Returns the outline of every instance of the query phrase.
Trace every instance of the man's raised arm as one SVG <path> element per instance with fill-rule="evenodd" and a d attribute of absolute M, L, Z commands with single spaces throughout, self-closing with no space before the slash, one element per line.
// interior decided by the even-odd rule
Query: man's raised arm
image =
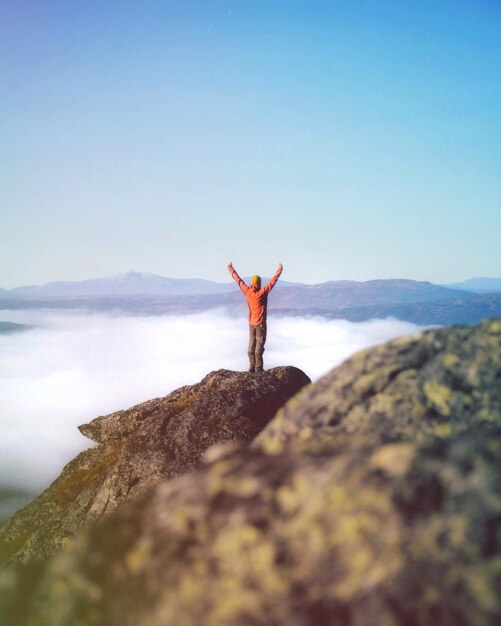
<path fill-rule="evenodd" d="M 264 288 L 264 292 L 269 292 L 275 285 L 279 278 L 283 270 L 283 266 L 280 262 L 276 271 L 276 272 Z"/>
<path fill-rule="evenodd" d="M 249 288 L 241 278 L 233 267 L 231 262 L 230 261 L 227 265 L 228 270 L 230 274 L 242 291 L 244 293 L 246 293 L 249 289 Z"/>

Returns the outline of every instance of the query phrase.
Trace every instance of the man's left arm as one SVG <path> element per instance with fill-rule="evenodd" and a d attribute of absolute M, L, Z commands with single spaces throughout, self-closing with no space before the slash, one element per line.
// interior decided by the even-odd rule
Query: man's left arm
<path fill-rule="evenodd" d="M 265 285 L 264 290 L 267 294 L 274 287 L 278 280 L 283 270 L 283 266 L 280 262 L 277 269 L 275 273 L 268 283 Z"/>

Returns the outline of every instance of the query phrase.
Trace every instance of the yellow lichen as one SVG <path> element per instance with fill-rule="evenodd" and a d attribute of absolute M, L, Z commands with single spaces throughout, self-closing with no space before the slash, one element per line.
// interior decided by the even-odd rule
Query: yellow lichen
<path fill-rule="evenodd" d="M 225 492 L 237 496 L 247 498 L 245 497 L 250 497 L 260 492 L 262 488 L 262 484 L 260 480 L 252 475 L 240 476 L 238 480 L 232 480 L 230 476 L 226 480 L 223 487 Z"/>
<path fill-rule="evenodd" d="M 434 434 L 438 437 L 443 439 L 451 437 L 453 433 L 452 427 L 450 423 L 441 423 L 435 425 L 433 429 Z"/>
<path fill-rule="evenodd" d="M 443 416 L 449 416 L 451 412 L 450 406 L 450 402 L 452 398 L 452 392 L 450 388 L 443 385 L 434 380 L 424 382 L 423 390 L 426 397 L 430 404 Z"/>
<path fill-rule="evenodd" d="M 168 400 L 163 403 L 163 407 L 170 407 L 178 409 L 182 409 L 193 402 L 197 399 L 197 395 L 191 394 L 193 395 L 187 395 L 177 400 Z"/>
<path fill-rule="evenodd" d="M 276 492 L 276 498 L 283 511 L 289 514 L 299 508 L 302 504 L 306 495 L 307 495 L 309 487 L 308 483 L 299 475 L 295 475 L 289 484 L 282 485 Z"/>
<path fill-rule="evenodd" d="M 491 334 L 501 334 L 501 320 L 497 319 L 498 320 L 491 320 L 488 324 L 488 332 Z"/>
<path fill-rule="evenodd" d="M 370 352 L 370 349 L 364 349 L 354 354 L 350 359 L 352 363 L 354 363 L 362 361 L 366 359 Z"/>
<path fill-rule="evenodd" d="M 455 354 L 451 353 L 447 353 L 442 357 L 442 361 L 443 363 L 446 368 L 451 368 L 457 365 L 460 361 L 459 357 Z"/>
<path fill-rule="evenodd" d="M 150 558 L 152 553 L 152 549 L 151 540 L 146 538 L 141 538 L 132 548 L 128 550 L 124 557 L 127 568 L 132 574 L 136 574 L 141 571 Z"/>
<path fill-rule="evenodd" d="M 267 536 L 250 524 L 245 524 L 232 528 L 220 535 L 213 548 L 213 553 L 218 562 L 219 574 L 211 623 L 218 624 L 238 624 L 238 616 L 244 613 L 252 614 L 255 618 L 264 620 L 266 616 L 265 607 L 267 602 L 271 602 L 287 590 L 286 584 L 275 567 L 275 548 Z"/>
<path fill-rule="evenodd" d="M 210 471 L 207 477 L 207 482 L 206 493 L 211 497 L 217 493 L 225 489 L 225 481 L 227 473 L 234 467 L 234 460 L 223 458 L 222 460 L 218 461 L 211 466 Z"/>
<path fill-rule="evenodd" d="M 354 384 L 353 387 L 356 392 L 360 394 L 371 390 L 374 384 L 378 377 L 373 373 L 367 373 L 357 379 Z"/>
<path fill-rule="evenodd" d="M 497 579 L 483 566 L 479 566 L 471 569 L 466 575 L 466 580 L 472 594 L 476 599 L 478 603 L 483 609 L 488 611 L 496 609 L 498 605 L 498 596 L 499 592 L 497 588 L 493 588 L 493 582 Z"/>
<path fill-rule="evenodd" d="M 493 410 L 487 407 L 484 407 L 477 412 L 477 418 L 485 422 L 497 423 L 501 423 L 501 415 L 499 411 Z"/>

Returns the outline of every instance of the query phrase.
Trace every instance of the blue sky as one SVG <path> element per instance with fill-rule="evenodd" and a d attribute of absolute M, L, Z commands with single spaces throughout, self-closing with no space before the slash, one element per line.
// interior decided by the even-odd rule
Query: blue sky
<path fill-rule="evenodd" d="M 284 279 L 311 282 L 335 279 L 409 278 L 445 282 L 477 276 L 501 276 L 500 112 L 501 4 L 486 0 L 385 1 L 182 1 L 4 0 L 0 6 L 0 133 L 0 183 L 2 191 L 0 226 L 0 286 L 5 288 L 60 279 L 82 279 L 136 270 L 171 276 L 229 280 L 225 263 L 231 259 L 241 274 L 271 274 L 279 260 L 285 264 Z"/>

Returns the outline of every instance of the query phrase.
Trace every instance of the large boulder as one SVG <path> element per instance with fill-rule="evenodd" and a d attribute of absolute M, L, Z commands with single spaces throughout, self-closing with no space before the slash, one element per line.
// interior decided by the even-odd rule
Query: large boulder
<path fill-rule="evenodd" d="M 496 626 L 501 621 L 501 320 L 491 320 L 475 328 L 438 329 L 361 353 L 294 397 L 261 433 L 251 447 L 220 449 L 203 467 L 156 485 L 71 542 L 65 551 L 29 569 L 9 568 L 0 581 L 4 591 L 3 611 L 16 623 L 25 625 L 148 626 L 262 626 L 285 624 L 296 626 Z"/>
<path fill-rule="evenodd" d="M 302 371 L 293 367 L 278 367 L 258 374 L 221 370 L 210 373 L 198 384 L 183 387 L 167 395 L 94 420 L 80 427 L 80 431 L 99 445 L 81 453 L 63 469 L 61 474 L 46 491 L 12 517 L 0 531 L 0 562 L 17 562 L 45 556 L 61 548 L 76 531 L 91 522 L 96 522 L 122 502 L 132 499 L 153 483 L 186 472 L 199 464 L 205 450 L 215 444 L 225 442 L 245 443 L 251 441 L 284 403 L 310 381 Z"/>
<path fill-rule="evenodd" d="M 327 438 L 331 447 L 338 441 L 341 448 L 349 443 L 352 448 L 363 434 L 382 444 L 386 441 L 422 441 L 425 436 L 445 439 L 462 432 L 480 429 L 488 431 L 501 423 L 501 353 L 500 346 L 501 320 L 490 320 L 477 327 L 459 327 L 435 330 L 397 339 L 383 345 L 360 352 L 291 400 L 268 426 L 257 438 L 257 443 L 271 454 L 289 447 L 302 449 L 319 445 Z"/>

